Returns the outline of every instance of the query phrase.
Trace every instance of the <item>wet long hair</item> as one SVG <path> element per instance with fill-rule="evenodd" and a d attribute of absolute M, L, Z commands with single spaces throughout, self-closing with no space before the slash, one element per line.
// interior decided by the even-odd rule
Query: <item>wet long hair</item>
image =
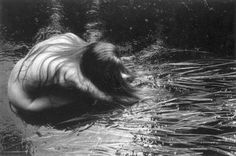
<path fill-rule="evenodd" d="M 47 86 L 47 84 L 51 85 L 50 81 L 53 79 L 57 83 L 55 84 L 60 84 L 61 79 L 61 75 L 63 74 L 64 81 L 70 83 L 70 79 L 66 76 L 67 72 L 62 73 L 62 69 L 65 66 L 71 63 L 76 63 L 77 73 L 81 87 L 81 91 L 90 94 L 91 98 L 98 98 L 98 100 L 103 100 L 105 101 L 123 104 L 130 104 L 135 103 L 138 99 L 136 91 L 126 80 L 122 78 L 122 73 L 126 74 L 130 74 L 123 64 L 119 58 L 117 52 L 117 48 L 113 44 L 102 42 L 97 42 L 89 44 L 73 34 L 68 33 L 66 34 L 58 35 L 39 43 L 34 46 L 26 56 L 20 68 L 18 75 L 18 79 L 22 78 L 23 81 L 27 79 L 27 74 L 32 64 L 40 57 L 45 53 L 49 53 L 48 56 L 43 58 L 43 61 L 40 62 L 38 70 L 39 81 L 38 88 L 42 88 Z M 55 72 L 51 73 L 52 64 L 56 61 L 60 62 L 54 67 L 54 71 Z M 48 62 L 47 69 L 43 69 L 43 65 Z M 60 38 L 65 40 L 61 40 L 59 43 Z M 47 74 L 41 74 L 39 73 L 46 73 Z M 56 48 L 54 52 L 53 48 Z"/>

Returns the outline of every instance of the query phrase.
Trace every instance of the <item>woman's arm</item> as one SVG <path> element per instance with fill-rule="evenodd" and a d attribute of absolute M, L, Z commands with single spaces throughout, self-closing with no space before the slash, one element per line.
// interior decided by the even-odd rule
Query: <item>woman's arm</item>
<path fill-rule="evenodd" d="M 51 108 L 53 106 L 50 100 L 50 97 L 45 97 L 47 96 L 40 97 L 33 99 L 25 92 L 23 88 L 19 82 L 14 82 L 14 84 L 11 84 L 8 89 L 8 93 L 9 99 L 12 105 L 16 108 L 21 110 L 30 111 L 36 112 Z"/>

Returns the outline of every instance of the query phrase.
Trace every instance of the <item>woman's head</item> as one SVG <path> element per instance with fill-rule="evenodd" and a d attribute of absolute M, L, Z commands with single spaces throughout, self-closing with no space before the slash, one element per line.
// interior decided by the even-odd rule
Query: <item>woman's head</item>
<path fill-rule="evenodd" d="M 116 102 L 127 103 L 133 103 L 136 99 L 137 101 L 137 96 L 135 95 L 135 91 L 127 82 L 125 77 L 130 75 L 129 72 L 122 63 L 117 54 L 117 49 L 113 44 L 102 42 L 97 42 L 89 45 L 83 53 L 81 59 L 80 66 L 82 74 L 92 82 L 99 89 L 112 97 Z"/>

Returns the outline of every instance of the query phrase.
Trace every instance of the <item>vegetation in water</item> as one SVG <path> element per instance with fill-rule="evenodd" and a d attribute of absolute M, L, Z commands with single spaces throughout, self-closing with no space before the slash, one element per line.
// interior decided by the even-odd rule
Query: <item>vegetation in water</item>
<path fill-rule="evenodd" d="M 141 90 L 143 98 L 138 103 L 128 107 L 123 106 L 106 108 L 97 106 L 84 111 L 75 117 L 48 125 L 34 125 L 26 124 L 14 133 L 7 133 L 12 127 L 0 126 L 0 151 L 7 154 L 18 153 L 37 155 L 124 155 L 128 156 L 145 155 L 165 155 L 169 156 L 176 155 L 192 156 L 203 155 L 232 156 L 236 154 L 236 61 L 227 57 L 234 55 L 234 38 L 233 34 L 234 0 L 215 0 L 211 1 L 205 0 L 151 0 L 147 1 L 139 0 L 54 0 L 50 1 L 42 0 L 33 3 L 29 0 L 14 1 L 2 0 L 1 5 L 2 19 L 0 24 L 1 40 L 0 61 L 7 59 L 17 60 L 24 56 L 33 44 L 55 34 L 70 31 L 88 40 L 97 35 L 95 40 L 106 40 L 117 44 L 124 63 L 136 76 L 131 85 Z"/>

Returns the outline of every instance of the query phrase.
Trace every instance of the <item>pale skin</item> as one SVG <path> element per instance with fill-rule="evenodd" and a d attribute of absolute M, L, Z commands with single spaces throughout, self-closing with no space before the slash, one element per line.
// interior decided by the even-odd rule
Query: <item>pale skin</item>
<path fill-rule="evenodd" d="M 56 85 L 67 88 L 68 87 L 73 87 L 83 91 L 91 93 L 92 96 L 103 100 L 110 101 L 111 97 L 102 92 L 87 79 L 80 74 L 80 68 L 78 68 L 78 63 L 72 62 L 66 64 L 60 69 L 60 73 L 59 78 L 56 76 L 57 82 L 53 76 L 55 74 L 57 65 L 64 61 L 64 58 L 53 61 L 51 60 L 55 57 L 51 56 L 59 51 L 63 47 L 52 47 L 48 48 L 30 64 L 30 60 L 26 60 L 26 58 L 19 60 L 13 69 L 10 76 L 8 83 L 8 92 L 9 100 L 14 107 L 26 111 L 37 112 L 52 108 L 60 107 L 75 102 L 75 100 L 70 96 L 66 94 L 68 92 L 63 93 L 63 89 L 60 93 L 47 92 L 47 94 L 41 94 L 32 96 L 31 92 L 38 89 L 38 84 L 43 82 L 45 86 Z M 65 43 L 72 44 L 65 36 L 69 36 L 75 39 L 78 43 L 85 44 L 86 42 L 71 33 L 68 33 L 58 38 L 53 38 L 40 43 L 35 46 L 35 50 L 36 49 L 43 46 L 46 42 L 51 44 L 56 43 Z M 22 65 L 23 66 L 18 78 L 17 76 L 19 72 Z M 25 68 L 29 68 L 27 72 L 25 72 Z M 48 61 L 44 61 L 46 57 Z M 50 61 L 52 62 L 50 65 Z M 45 62 L 42 64 L 43 61 Z"/>

